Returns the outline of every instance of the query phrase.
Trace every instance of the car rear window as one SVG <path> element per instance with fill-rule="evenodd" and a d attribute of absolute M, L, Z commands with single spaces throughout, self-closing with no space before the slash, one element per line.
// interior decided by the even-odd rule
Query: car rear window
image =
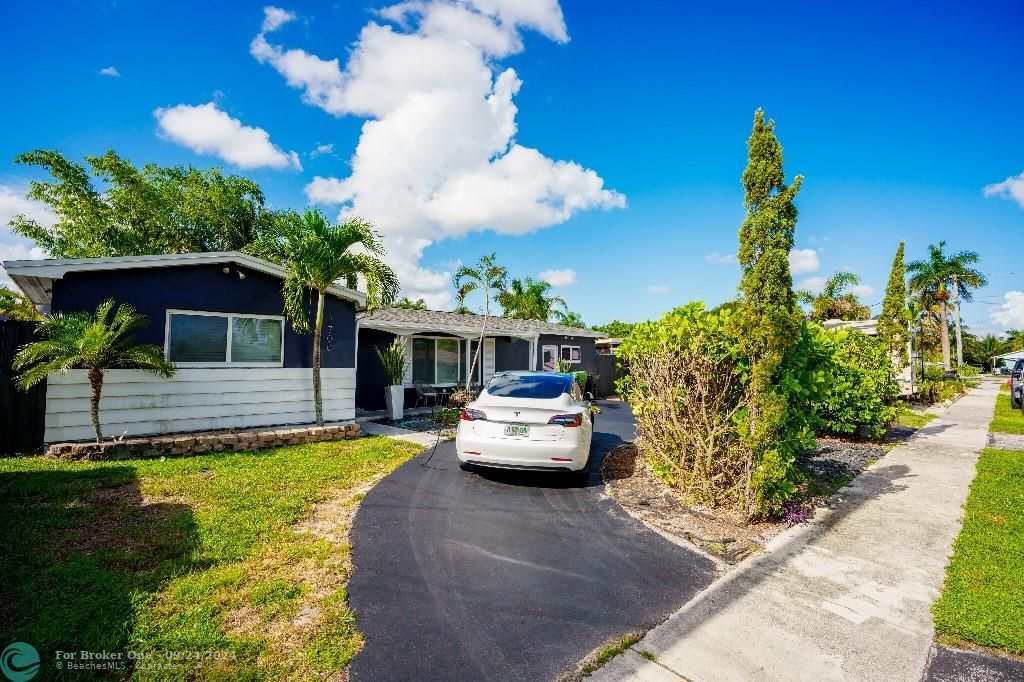
<path fill-rule="evenodd" d="M 554 399 L 571 389 L 572 377 L 558 374 L 533 374 L 529 375 L 497 375 L 491 379 L 486 388 L 487 394 L 498 397 L 544 399 Z"/>

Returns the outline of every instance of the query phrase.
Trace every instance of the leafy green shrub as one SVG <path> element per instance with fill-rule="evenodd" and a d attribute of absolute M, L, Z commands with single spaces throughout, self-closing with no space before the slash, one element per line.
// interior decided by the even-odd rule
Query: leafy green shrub
<path fill-rule="evenodd" d="M 966 378 L 972 378 L 980 376 L 982 369 L 974 365 L 966 364 L 962 364 L 957 367 L 958 376 Z"/>
<path fill-rule="evenodd" d="M 821 421 L 820 432 L 839 434 L 851 434 L 866 428 L 873 437 L 881 436 L 896 418 L 898 410 L 895 403 L 899 390 L 886 348 L 880 340 L 857 331 L 841 329 L 832 332 L 813 324 L 814 342 L 820 346 L 821 356 L 826 358 L 829 379 L 824 385 L 821 396 L 812 403 L 812 409 Z"/>
<path fill-rule="evenodd" d="M 730 332 L 730 311 L 706 312 L 700 304 L 690 304 L 665 315 L 660 321 L 638 324 L 617 351 L 620 360 L 629 370 L 617 383 L 619 393 L 629 401 L 636 417 L 638 437 L 636 445 L 651 464 L 654 471 L 668 484 L 679 488 L 695 502 L 715 506 L 743 507 L 750 494 L 751 452 L 741 444 L 736 417 L 746 406 L 744 392 L 745 370 L 739 362 L 737 340 Z"/>
<path fill-rule="evenodd" d="M 576 371 L 572 373 L 576 376 L 575 377 L 576 382 L 580 388 L 581 391 L 585 391 L 586 389 L 588 379 L 588 375 L 586 371 Z"/>
<path fill-rule="evenodd" d="M 431 418 L 435 423 L 447 426 L 454 426 L 458 424 L 460 417 L 461 410 L 454 407 L 447 407 L 437 411 Z"/>

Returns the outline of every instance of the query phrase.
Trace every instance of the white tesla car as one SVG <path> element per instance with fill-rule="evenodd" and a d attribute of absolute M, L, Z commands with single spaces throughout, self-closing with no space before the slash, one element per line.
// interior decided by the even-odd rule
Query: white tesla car
<path fill-rule="evenodd" d="M 456 445 L 458 459 L 465 465 L 531 470 L 555 470 L 585 472 L 588 466 L 593 429 L 592 396 L 582 394 L 572 374 L 541 372 L 503 372 L 493 376 L 478 397 L 463 409 L 457 432 Z"/>

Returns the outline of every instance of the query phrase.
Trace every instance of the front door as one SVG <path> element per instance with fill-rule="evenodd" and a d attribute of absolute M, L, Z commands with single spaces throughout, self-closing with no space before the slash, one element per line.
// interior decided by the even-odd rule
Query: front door
<path fill-rule="evenodd" d="M 555 345 L 544 345 L 542 348 L 542 370 L 553 372 L 557 370 L 557 361 L 558 347 Z"/>

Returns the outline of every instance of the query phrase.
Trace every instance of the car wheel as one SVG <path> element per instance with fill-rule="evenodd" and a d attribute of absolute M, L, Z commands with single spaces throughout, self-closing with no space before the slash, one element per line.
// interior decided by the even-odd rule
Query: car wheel
<path fill-rule="evenodd" d="M 1016 409 L 1021 408 L 1022 404 L 1020 400 L 1015 400 L 1012 394 L 1010 398 L 1011 408 Z"/>

